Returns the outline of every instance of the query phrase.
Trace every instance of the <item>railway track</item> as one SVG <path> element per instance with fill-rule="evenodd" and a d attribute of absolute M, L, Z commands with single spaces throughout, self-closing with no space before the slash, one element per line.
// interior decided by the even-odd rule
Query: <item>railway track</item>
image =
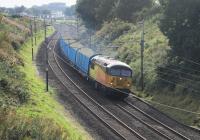
<path fill-rule="evenodd" d="M 159 124 L 163 127 L 175 134 L 179 136 L 180 138 L 184 139 L 199 140 L 200 138 L 200 131 L 197 129 L 190 127 L 186 125 L 182 124 L 166 115 L 155 108 L 148 103 L 137 97 L 133 95 L 132 94 L 129 98 L 124 101 L 125 108 L 128 109 L 132 109 L 128 111 L 133 113 L 130 114 L 132 114 L 136 112 L 133 110 L 137 110 L 138 114 L 136 115 L 141 115 L 145 116 L 141 119 L 145 120 L 147 119 L 152 120 L 154 126 L 154 123 Z"/>
<path fill-rule="evenodd" d="M 53 59 L 49 60 L 49 65 L 54 73 L 55 73 L 57 77 L 63 85 L 67 88 L 69 88 L 69 86 L 74 85 L 76 88 L 76 92 L 73 88 L 73 90 L 71 90 L 72 94 L 81 105 L 82 105 L 89 111 L 99 120 L 106 126 L 114 133 L 122 139 L 127 139 L 125 140 L 131 139 L 129 140 L 135 139 L 146 140 L 146 138 L 145 138 L 120 120 L 105 108 L 89 96 L 74 82 L 73 81 L 64 71 L 60 65 L 58 61 L 54 50 L 56 45 L 56 43 L 54 43 L 53 51 Z M 59 69 L 61 72 L 62 70 L 63 75 L 65 75 L 65 77 L 64 79 L 61 75 L 58 74 Z M 69 82 L 68 82 L 66 82 L 66 77 L 71 83 L 70 85 Z M 54 59 L 54 61 L 52 64 L 52 60 Z M 80 92 L 79 94 L 77 91 L 77 90 Z"/>
<path fill-rule="evenodd" d="M 133 129 L 132 130 L 132 125 L 125 123 L 121 117 L 116 115 L 109 106 L 104 106 L 101 102 L 99 103 L 95 98 L 95 100 L 77 84 L 73 80 L 63 69 L 59 62 L 59 60 L 64 61 L 62 62 L 70 64 L 67 62 L 61 57 L 60 58 L 59 54 L 55 52 L 56 43 L 55 41 L 52 47 L 52 42 L 49 43 L 50 47 L 51 45 L 52 51 L 51 52 L 52 56 L 49 61 L 49 64 L 52 70 L 56 75 L 56 76 L 65 87 L 68 88 L 68 89 L 75 85 L 76 89 L 71 89 L 71 93 L 78 102 L 83 106 L 101 122 L 107 127 L 116 135 L 120 138 L 123 139 L 150 139 L 150 137 L 143 137 L 146 135 L 140 133 L 139 134 L 137 130 Z M 191 139 L 187 137 L 177 131 L 173 129 L 156 119 L 152 117 L 143 111 L 138 108 L 138 107 L 127 101 L 123 101 L 125 102 L 116 103 L 112 103 L 119 108 L 117 109 L 122 111 L 129 116 L 130 120 L 136 120 L 140 123 L 145 127 L 157 134 L 157 135 L 161 137 L 158 139 L 182 139 L 187 140 Z M 67 77 L 67 80 L 71 82 L 71 84 L 68 84 L 70 83 L 65 81 Z M 65 75 L 64 79 L 61 75 Z M 136 115 L 138 114 L 139 116 Z"/>
<path fill-rule="evenodd" d="M 134 118 L 138 119 L 139 121 L 147 126 L 153 130 L 158 132 L 161 136 L 162 135 L 166 136 L 167 139 L 178 139 L 178 138 L 179 136 L 179 140 L 180 139 L 189 140 L 190 140 L 190 138 L 182 134 L 176 130 L 163 123 L 159 120 L 153 117 L 135 105 L 133 104 L 135 103 L 131 103 L 128 101 L 124 100 L 122 103 L 118 103 L 117 106 L 128 114 Z M 130 98 L 136 98 L 134 99 L 138 100 L 147 106 L 155 110 L 156 109 L 149 104 L 143 101 L 137 97 L 129 95 L 132 97 Z M 174 134 L 170 134 L 173 137 L 169 137 L 167 136 L 170 132 Z M 141 116 L 144 116 L 142 120 Z M 166 129 L 167 131 L 167 132 L 163 130 Z M 149 123 L 145 122 L 148 121 Z M 162 112 L 161 114 L 163 115 Z M 184 124 L 183 126 L 185 127 Z M 197 131 L 199 130 L 194 130 Z M 119 92 L 121 92 L 120 90 Z M 163 134 L 167 134 L 165 135 Z"/>
<path fill-rule="evenodd" d="M 149 127 L 153 130 L 160 134 L 165 136 L 168 139 L 172 139 L 176 140 L 181 139 L 185 140 L 189 140 L 191 139 L 187 137 L 175 130 L 166 125 L 158 120 L 154 118 L 148 114 L 144 112 L 136 106 L 125 101 L 124 100 L 124 105 L 117 104 L 118 107 L 123 110 L 128 114 L 134 118 L 138 119 L 139 121 Z"/>
<path fill-rule="evenodd" d="M 141 110 L 133 105 L 132 105 L 129 103 L 124 101 L 124 103 L 127 103 L 125 104 L 131 106 L 131 108 L 137 109 L 137 110 L 140 114 L 141 115 L 145 116 L 152 121 L 158 123 L 156 124 L 148 124 L 148 123 L 144 121 L 140 118 L 136 116 L 132 113 L 129 110 L 131 109 L 126 109 L 126 107 L 122 107 L 121 102 L 115 105 L 119 108 L 114 110 L 120 110 L 120 109 L 122 110 L 130 116 L 137 121 L 141 123 L 147 127 L 155 133 L 161 136 L 162 138 L 170 140 L 173 139 L 177 139 L 175 140 L 180 139 L 188 140 L 190 139 L 186 137 L 165 125 L 166 124 L 163 124 L 157 120 L 153 118 L 152 117 Z M 70 65 L 71 64 L 67 62 L 61 57 L 56 53 L 55 54 L 58 58 L 66 63 L 68 64 L 66 65 Z M 171 132 L 175 133 L 174 134 L 170 134 L 170 133 Z M 161 126 L 164 126 L 164 128 L 162 127 L 161 129 Z M 171 131 L 169 132 L 165 132 L 167 131 L 166 130 L 168 131 Z M 105 107 L 108 108 L 110 107 Z M 162 129 L 167 129 L 165 130 Z M 101 100 L 100 102 L 102 102 Z M 107 104 L 106 102 L 105 104 Z M 128 123 L 127 125 L 129 125 Z M 129 127 L 131 127 L 130 125 Z M 158 128 L 155 128 L 156 127 Z"/>

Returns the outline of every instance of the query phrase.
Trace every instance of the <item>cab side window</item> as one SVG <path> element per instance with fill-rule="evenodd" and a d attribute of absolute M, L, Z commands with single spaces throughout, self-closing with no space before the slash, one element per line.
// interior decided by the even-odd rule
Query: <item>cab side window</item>
<path fill-rule="evenodd" d="M 91 68 L 94 69 L 94 62 L 91 63 Z"/>

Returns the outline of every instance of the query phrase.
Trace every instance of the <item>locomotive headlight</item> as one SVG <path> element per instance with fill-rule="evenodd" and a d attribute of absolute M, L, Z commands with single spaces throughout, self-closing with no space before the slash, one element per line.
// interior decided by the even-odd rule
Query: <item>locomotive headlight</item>
<path fill-rule="evenodd" d="M 122 80 L 122 78 L 119 79 Z"/>
<path fill-rule="evenodd" d="M 113 85 L 112 81 L 110 84 Z"/>
<path fill-rule="evenodd" d="M 130 87 L 130 84 L 127 84 L 128 87 Z"/>

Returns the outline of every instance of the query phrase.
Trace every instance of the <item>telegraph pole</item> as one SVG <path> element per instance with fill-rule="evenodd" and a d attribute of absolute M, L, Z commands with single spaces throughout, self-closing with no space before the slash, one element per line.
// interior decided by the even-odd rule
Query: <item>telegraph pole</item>
<path fill-rule="evenodd" d="M 34 58 L 33 52 L 34 54 L 33 49 L 33 32 L 32 19 L 30 19 L 30 25 L 31 35 L 31 39 L 32 51 L 31 50 L 32 54 L 32 60 L 33 62 Z"/>
<path fill-rule="evenodd" d="M 45 49 L 46 55 L 46 69 L 45 67 L 46 75 L 46 90 L 48 93 L 48 88 L 49 90 L 48 85 L 48 48 L 46 47 L 48 47 L 47 43 L 47 39 L 46 35 L 47 33 L 46 32 L 46 28 L 47 24 L 46 26 L 46 21 L 44 17 L 44 36 L 45 34 L 44 38 L 45 42 L 44 40 L 45 44 L 44 42 L 46 49 L 45 47 L 46 51 Z"/>
<path fill-rule="evenodd" d="M 37 30 L 36 21 L 36 17 L 34 17 L 34 27 L 35 39 L 35 47 L 37 44 L 37 40 L 36 36 Z"/>
<path fill-rule="evenodd" d="M 140 46 L 141 44 L 141 89 L 143 92 L 144 88 L 144 71 L 143 73 L 144 69 L 143 67 L 144 57 L 144 42 L 145 44 L 144 37 L 145 34 L 144 29 L 144 20 L 141 22 L 142 26 L 141 41 Z"/>
<path fill-rule="evenodd" d="M 46 44 L 46 21 L 44 17 L 44 33 L 45 37 L 44 35 L 45 42 Z"/>

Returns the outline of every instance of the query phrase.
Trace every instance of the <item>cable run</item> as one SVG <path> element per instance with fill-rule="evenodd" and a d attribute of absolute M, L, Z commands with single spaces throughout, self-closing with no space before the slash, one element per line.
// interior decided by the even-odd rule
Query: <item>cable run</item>
<path fill-rule="evenodd" d="M 187 110 L 180 108 L 172 106 L 171 106 L 157 102 L 146 99 L 142 99 L 142 100 L 155 104 L 168 108 L 180 111 L 193 114 L 198 115 L 200 115 L 200 113 L 199 112 L 195 112 Z"/>
<path fill-rule="evenodd" d="M 182 79 L 182 83 L 183 81 L 184 80 L 192 82 L 196 82 L 198 81 L 186 78 L 183 77 L 178 75 L 173 75 L 175 74 L 171 73 L 167 72 L 169 73 L 163 72 L 158 71 L 159 74 L 162 74 L 168 76 L 173 76 L 174 78 L 174 76 L 178 78 Z"/>
<path fill-rule="evenodd" d="M 200 91 L 192 88 L 186 87 L 180 84 L 170 81 L 160 77 L 157 78 L 168 83 L 170 83 L 174 85 L 179 86 L 184 88 L 189 89 L 195 92 L 200 94 Z"/>
<path fill-rule="evenodd" d="M 149 66 L 154 69 L 151 70 L 157 70 L 155 69 L 161 68 L 165 70 L 165 69 L 170 70 L 175 72 L 184 74 L 189 76 L 192 77 L 200 79 L 200 76 L 198 75 L 188 73 L 175 69 L 165 67 L 161 66 Z M 147 65 L 147 67 L 148 67 L 148 66 Z"/>

